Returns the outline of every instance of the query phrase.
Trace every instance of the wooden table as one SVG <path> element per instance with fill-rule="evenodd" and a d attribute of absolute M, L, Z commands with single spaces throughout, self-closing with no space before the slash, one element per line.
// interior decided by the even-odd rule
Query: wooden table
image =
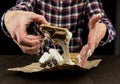
<path fill-rule="evenodd" d="M 17 72 L 7 71 L 8 68 L 20 66 L 24 66 L 36 61 L 36 56 L 18 55 L 0 55 L 0 84 L 120 84 L 120 56 L 94 56 L 91 58 L 101 58 L 103 60 L 99 65 L 99 66 L 90 70 L 85 71 L 73 70 L 65 70 L 57 71 L 51 72 L 53 71 L 48 72 L 44 72 L 30 73 Z"/>

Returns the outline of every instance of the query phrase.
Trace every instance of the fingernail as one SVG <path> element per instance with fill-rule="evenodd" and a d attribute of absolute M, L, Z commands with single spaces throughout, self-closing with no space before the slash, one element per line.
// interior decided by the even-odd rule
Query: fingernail
<path fill-rule="evenodd" d="M 39 50 L 36 52 L 39 53 L 41 51 Z"/>
<path fill-rule="evenodd" d="M 92 52 L 90 48 L 87 53 L 87 55 L 89 58 L 92 54 Z"/>

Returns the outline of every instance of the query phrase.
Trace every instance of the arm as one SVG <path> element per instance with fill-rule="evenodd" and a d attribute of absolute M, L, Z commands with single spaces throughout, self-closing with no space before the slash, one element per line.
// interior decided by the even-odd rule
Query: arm
<path fill-rule="evenodd" d="M 4 33 L 9 37 L 10 37 L 10 35 L 6 27 L 4 20 L 6 14 L 9 10 L 9 12 L 14 11 L 15 12 L 19 10 L 20 12 L 20 10 L 27 11 L 34 11 L 35 9 L 34 8 L 36 4 L 36 0 L 17 0 L 16 3 L 17 4 L 8 10 L 6 10 L 8 11 L 4 13 L 1 19 L 1 26 Z M 12 16 L 10 19 L 13 18 Z"/>
<path fill-rule="evenodd" d="M 4 21 L 4 24 L 6 28 L 6 29 L 9 33 L 9 34 L 15 43 L 21 48 L 23 52 L 29 54 L 33 54 L 37 53 L 38 49 L 40 48 L 41 44 L 39 40 L 39 39 L 43 38 L 41 36 L 37 36 L 31 35 L 28 34 L 26 29 L 32 22 L 36 22 L 45 24 L 49 24 L 48 23 L 44 17 L 35 13 L 34 14 L 34 9 L 36 6 L 35 7 L 36 0 L 18 0 L 17 4 L 6 12 L 4 15 L 3 19 L 2 20 L 2 24 Z"/>
<path fill-rule="evenodd" d="M 105 45 L 105 44 L 110 42 L 115 39 L 116 33 L 116 32 L 113 26 L 110 21 L 107 17 L 104 11 L 101 3 L 100 0 L 87 0 L 86 10 L 86 14 L 88 18 L 89 21 L 88 22 L 89 33 L 88 36 L 88 41 L 86 45 L 84 46 L 83 47 L 81 51 L 80 52 L 80 57 L 82 61 L 81 66 L 85 66 L 84 65 L 88 58 L 87 54 L 90 49 L 91 53 L 91 55 L 94 51 L 96 47 L 97 49 L 98 45 Z"/>
<path fill-rule="evenodd" d="M 87 0 L 87 4 L 88 3 L 86 8 L 87 12 L 87 16 L 89 20 L 90 18 L 91 20 L 93 15 L 94 16 L 96 14 L 100 14 L 103 16 L 99 19 L 98 24 L 99 22 L 99 26 L 102 26 L 99 28 L 103 28 L 103 24 L 105 28 L 106 26 L 107 32 L 107 34 L 103 37 L 107 39 L 102 40 L 104 38 L 100 39 L 103 41 L 100 42 L 100 45 L 105 45 L 105 44 L 110 42 L 115 39 L 116 33 L 116 32 L 112 24 L 109 19 L 105 13 L 105 10 L 104 12 L 101 0 Z M 90 19 L 88 24 L 89 29 L 92 29 L 89 27 L 91 23 L 90 23 Z"/>

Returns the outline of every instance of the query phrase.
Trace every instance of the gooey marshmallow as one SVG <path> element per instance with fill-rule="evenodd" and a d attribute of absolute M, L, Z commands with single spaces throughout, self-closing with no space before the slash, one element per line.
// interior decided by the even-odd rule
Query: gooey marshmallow
<path fill-rule="evenodd" d="M 71 37 L 72 39 L 72 34 L 69 30 L 65 28 L 61 28 L 53 26 L 47 25 L 42 24 L 41 26 L 40 24 L 40 30 L 44 35 L 46 40 L 47 39 L 51 39 L 54 43 L 59 44 L 62 48 L 64 52 L 64 61 L 65 63 L 70 65 L 74 65 L 76 63 L 72 62 L 72 61 L 69 50 L 69 44 Z M 61 32 L 62 32 L 62 34 L 58 33 Z M 65 38 L 60 38 L 63 37 Z M 57 38 L 56 36 L 57 34 Z M 62 35 L 64 36 L 61 36 Z"/>

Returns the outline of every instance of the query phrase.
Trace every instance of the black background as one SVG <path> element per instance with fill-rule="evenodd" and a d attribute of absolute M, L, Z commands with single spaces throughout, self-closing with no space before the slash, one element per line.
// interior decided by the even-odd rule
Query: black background
<path fill-rule="evenodd" d="M 0 27 L 0 54 L 23 54 L 19 47 L 13 42 L 11 38 L 7 37 L 2 31 Z M 112 22 L 115 27 L 116 15 L 116 0 L 102 0 L 104 9 L 106 13 Z M 113 40 L 113 42 L 106 45 L 98 48 L 96 49 L 94 54 L 103 55 L 113 55 L 114 53 L 115 42 Z M 0 3 L 0 19 L 2 15 L 6 10 L 15 5 L 15 1 L 17 0 L 1 0 Z"/>

